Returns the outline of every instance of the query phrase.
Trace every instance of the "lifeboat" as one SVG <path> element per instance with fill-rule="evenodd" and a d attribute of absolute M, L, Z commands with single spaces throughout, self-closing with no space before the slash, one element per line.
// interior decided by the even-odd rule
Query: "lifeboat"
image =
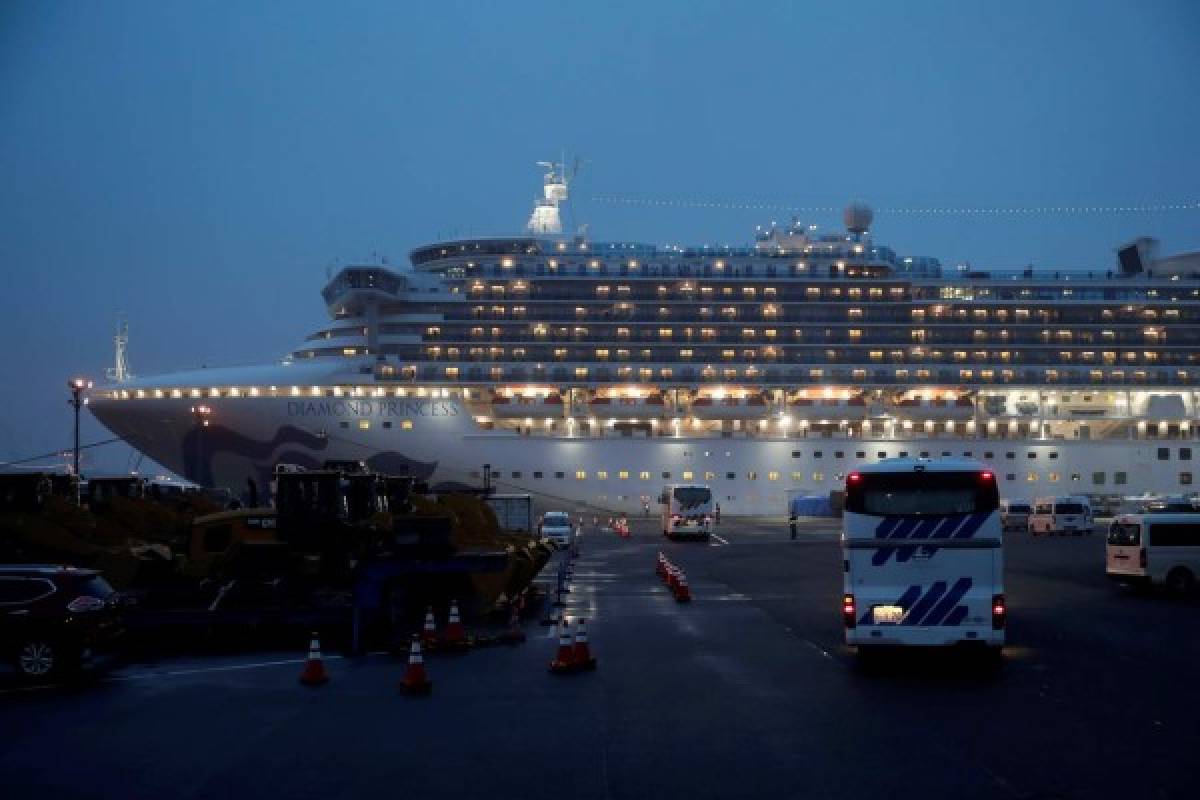
<path fill-rule="evenodd" d="M 868 417 L 868 407 L 866 399 L 862 394 L 845 397 L 813 397 L 801 396 L 787 400 L 787 414 L 802 419 L 859 420 Z"/>
<path fill-rule="evenodd" d="M 497 418 L 542 418 L 563 416 L 563 400 L 559 392 L 539 393 L 528 395 L 514 393 L 510 395 L 497 392 L 492 396 L 492 415 Z"/>
<path fill-rule="evenodd" d="M 897 416 L 916 419 L 966 420 L 973 418 L 975 410 L 974 401 L 968 395 L 934 397 L 912 396 L 896 398 L 892 403 L 892 410 Z"/>
<path fill-rule="evenodd" d="M 712 395 L 704 395 L 692 400 L 691 413 L 694 417 L 701 419 L 724 420 L 765 418 L 769 413 L 770 405 L 765 395 L 761 393 L 749 393 L 741 396 L 733 395 L 716 396 Z"/>
<path fill-rule="evenodd" d="M 661 393 L 656 392 L 647 394 L 623 394 L 617 393 L 593 396 L 589 401 L 590 412 L 597 417 L 622 418 L 662 418 L 670 416 L 669 406 Z"/>

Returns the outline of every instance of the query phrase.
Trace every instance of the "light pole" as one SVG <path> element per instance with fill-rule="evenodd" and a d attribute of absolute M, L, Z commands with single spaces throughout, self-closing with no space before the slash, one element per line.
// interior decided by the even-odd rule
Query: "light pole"
<path fill-rule="evenodd" d="M 92 382 L 83 378 L 76 377 L 67 383 L 71 393 L 71 398 L 68 402 L 73 407 L 74 415 L 73 460 L 73 473 L 78 481 L 80 470 L 80 409 L 86 402 L 83 396 L 84 391 L 92 387 Z"/>

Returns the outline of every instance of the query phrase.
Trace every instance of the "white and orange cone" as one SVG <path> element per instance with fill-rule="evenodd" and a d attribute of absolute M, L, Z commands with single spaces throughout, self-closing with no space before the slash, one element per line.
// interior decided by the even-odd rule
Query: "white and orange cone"
<path fill-rule="evenodd" d="M 464 627 L 461 620 L 456 600 L 452 600 L 450 608 L 447 626 L 443 636 L 443 641 L 447 648 L 454 650 L 465 649 L 469 644 Z"/>
<path fill-rule="evenodd" d="M 417 635 L 413 635 L 407 669 L 399 685 L 401 691 L 409 695 L 420 696 L 431 694 L 432 684 L 425 671 L 420 639 Z"/>
<path fill-rule="evenodd" d="M 556 656 L 550 664 L 550 672 L 558 674 L 570 673 L 576 669 L 574 653 L 574 643 L 570 632 L 568 619 L 564 618 L 559 622 L 558 630 L 559 634 L 559 642 Z"/>
<path fill-rule="evenodd" d="M 597 664 L 596 658 L 591 654 L 586 626 L 586 619 L 580 618 L 577 623 L 574 639 L 573 656 L 575 669 L 595 669 Z"/>
<path fill-rule="evenodd" d="M 433 647 L 438 643 L 439 637 L 437 630 L 435 617 L 431 605 L 427 610 L 424 621 L 423 630 L 421 636 L 422 640 L 427 647 Z"/>
<path fill-rule="evenodd" d="M 685 573 L 679 571 L 676 582 L 674 593 L 676 601 L 681 603 L 688 602 L 692 599 Z"/>
<path fill-rule="evenodd" d="M 329 681 L 329 676 L 324 667 L 317 633 L 313 632 L 307 657 L 299 681 L 303 685 L 311 687 L 321 686 Z"/>

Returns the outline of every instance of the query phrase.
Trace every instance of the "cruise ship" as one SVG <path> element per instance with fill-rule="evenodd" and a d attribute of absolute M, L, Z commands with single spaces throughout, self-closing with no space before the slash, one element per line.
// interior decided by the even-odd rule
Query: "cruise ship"
<path fill-rule="evenodd" d="M 827 233 L 800 222 L 760 229 L 745 247 L 683 247 L 595 241 L 562 225 L 569 183 L 561 163 L 544 163 L 543 190 L 521 235 L 455 239 L 417 247 L 404 270 L 377 263 L 344 267 L 321 290 L 329 320 L 279 362 L 257 367 L 206 368 L 132 379 L 123 370 L 89 392 L 88 407 L 103 424 L 143 454 L 192 481 L 234 490 L 268 486 L 276 464 L 316 467 L 329 459 L 363 461 L 381 471 L 410 474 L 436 485 L 490 485 L 540 495 L 564 506 L 639 513 L 671 482 L 708 485 L 727 514 L 784 513 L 791 495 L 826 495 L 839 489 L 853 465 L 891 457 L 972 457 L 992 464 L 1005 495 L 1190 493 L 1200 460 L 1193 462 L 1200 405 L 1200 252 L 1157 259 L 1152 239 L 1140 239 L 1118 250 L 1112 269 L 1008 272 L 945 268 L 934 258 L 898 255 L 872 237 L 873 212 L 860 202 L 845 208 L 843 232 Z"/>

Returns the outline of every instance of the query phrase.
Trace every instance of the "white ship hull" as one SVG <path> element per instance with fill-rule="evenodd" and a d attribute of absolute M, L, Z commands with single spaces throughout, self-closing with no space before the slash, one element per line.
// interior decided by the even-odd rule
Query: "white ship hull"
<path fill-rule="evenodd" d="M 1190 492 L 1191 461 L 1180 459 L 1191 441 L 1151 439 L 1070 440 L 916 435 L 912 438 L 750 434 L 722 436 L 626 435 L 608 430 L 601 436 L 571 436 L 572 426 L 559 425 L 549 434 L 536 425 L 520 430 L 483 430 L 460 395 L 439 389 L 413 390 L 398 398 L 394 389 L 364 389 L 361 395 L 330 397 L 325 390 L 279 388 L 279 396 L 200 397 L 154 397 L 153 384 L 139 381 L 144 397 L 128 387 L 129 399 L 111 399 L 106 389 L 92 394 L 89 408 L 109 429 L 166 467 L 197 482 L 243 492 L 250 477 L 264 487 L 278 462 L 316 467 L 326 460 L 361 460 L 384 472 L 410 474 L 437 484 L 480 486 L 484 464 L 491 465 L 493 486 L 543 495 L 562 505 L 638 513 L 657 496 L 663 482 L 684 481 L 710 485 L 726 514 L 784 514 L 791 494 L 827 494 L 842 488 L 845 475 L 859 464 L 884 457 L 970 455 L 994 466 L 1004 496 L 1024 499 L 1040 494 L 1135 494 L 1145 492 Z M 199 402 L 209 409 L 202 422 L 195 411 Z M 164 379 L 163 385 L 180 385 L 180 381 Z"/>

